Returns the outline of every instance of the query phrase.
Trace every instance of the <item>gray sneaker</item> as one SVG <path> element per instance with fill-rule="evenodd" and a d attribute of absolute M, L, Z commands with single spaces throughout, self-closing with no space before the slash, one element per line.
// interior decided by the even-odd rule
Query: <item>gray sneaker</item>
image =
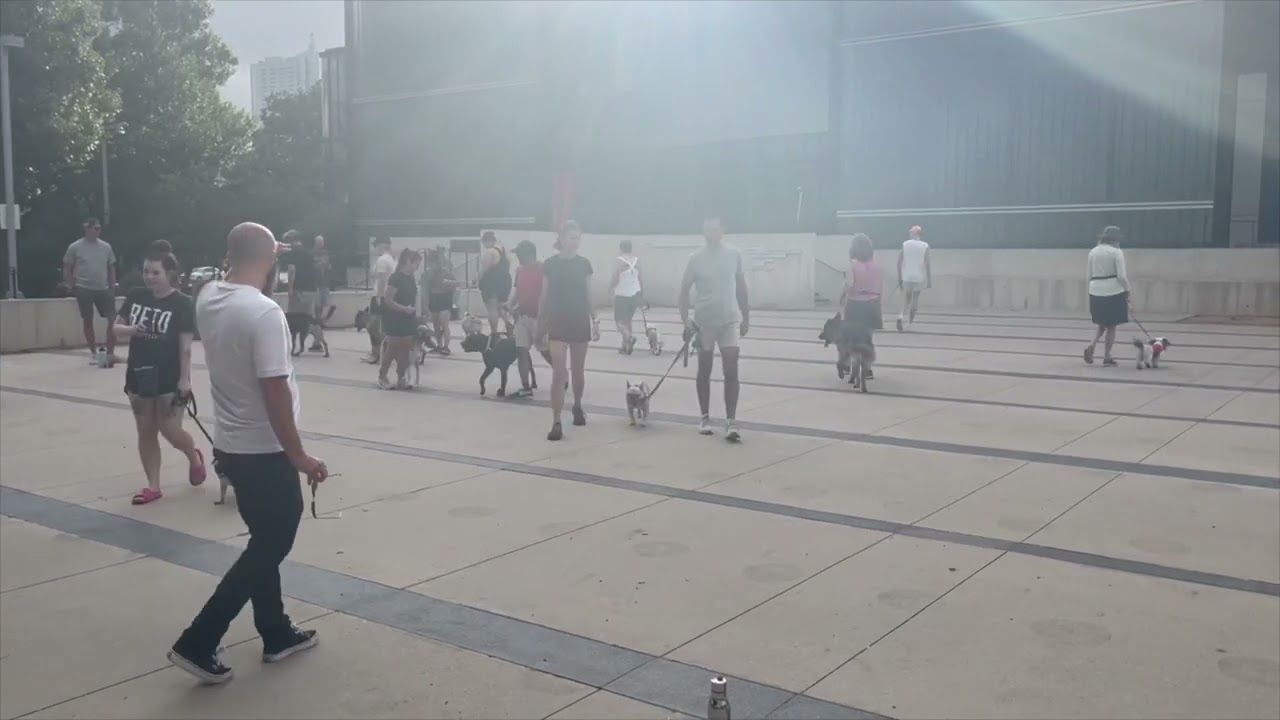
<path fill-rule="evenodd" d="M 738 431 L 735 420 L 729 418 L 726 422 L 725 440 L 736 443 L 741 441 L 741 437 Z"/>
<path fill-rule="evenodd" d="M 699 434 L 708 436 L 713 434 L 713 430 L 711 426 L 711 420 L 708 415 L 704 415 L 701 419 L 698 430 Z"/>
<path fill-rule="evenodd" d="M 394 386 L 388 378 L 384 376 L 379 376 L 377 381 L 377 385 L 380 389 L 385 390 L 390 390 L 394 389 Z"/>

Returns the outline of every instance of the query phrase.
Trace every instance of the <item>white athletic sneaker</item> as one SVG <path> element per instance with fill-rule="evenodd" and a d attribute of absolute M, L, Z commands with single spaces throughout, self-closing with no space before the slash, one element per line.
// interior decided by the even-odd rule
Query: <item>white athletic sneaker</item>
<path fill-rule="evenodd" d="M 725 439 L 730 442 L 739 442 L 742 440 L 737 428 L 735 420 L 730 419 L 726 421 L 726 430 Z"/>
<path fill-rule="evenodd" d="M 385 390 L 392 390 L 394 387 L 390 380 L 384 376 L 380 376 L 377 381 L 377 385 L 380 389 Z"/>
<path fill-rule="evenodd" d="M 701 419 L 698 430 L 699 434 L 704 435 L 712 435 L 713 431 L 711 425 L 711 420 L 708 415 L 704 415 Z"/>

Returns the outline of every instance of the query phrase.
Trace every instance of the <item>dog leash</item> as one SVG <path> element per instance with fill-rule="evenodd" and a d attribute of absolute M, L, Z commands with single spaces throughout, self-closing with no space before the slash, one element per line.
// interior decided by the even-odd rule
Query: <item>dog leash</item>
<path fill-rule="evenodd" d="M 675 364 L 683 357 L 685 358 L 685 367 L 687 367 L 687 361 L 691 342 L 696 336 L 696 330 L 692 333 L 687 333 L 682 346 L 673 359 L 668 368 L 649 393 L 649 398 L 653 397 L 674 368 Z"/>
<path fill-rule="evenodd" d="M 1130 316 L 1147 338 L 1149 342 L 1153 338 L 1151 335 L 1134 315 L 1130 312 Z"/>
<path fill-rule="evenodd" d="M 195 423 L 200 431 L 208 441 L 213 448 L 213 439 L 198 418 L 198 410 L 196 398 L 193 392 L 188 392 L 180 401 L 184 406 L 188 415 Z M 341 511 L 331 515 L 321 515 L 317 513 L 316 500 L 316 493 L 318 484 L 308 480 L 311 492 L 310 509 L 313 519 L 329 520 L 341 518 Z M 215 474 L 220 480 L 225 478 L 224 474 L 219 470 L 216 457 L 212 460 Z M 338 477 L 340 473 L 332 473 L 327 477 Z"/>

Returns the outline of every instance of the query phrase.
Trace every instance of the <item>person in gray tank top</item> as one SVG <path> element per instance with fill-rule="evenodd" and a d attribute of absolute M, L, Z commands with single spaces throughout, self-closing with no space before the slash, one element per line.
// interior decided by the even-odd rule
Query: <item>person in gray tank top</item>
<path fill-rule="evenodd" d="M 704 435 L 713 435 L 709 413 L 711 373 L 714 359 L 714 350 L 718 345 L 722 359 L 726 421 L 726 439 L 734 443 L 741 439 L 736 424 L 736 410 L 739 394 L 738 366 L 739 358 L 738 338 L 746 336 L 749 328 L 749 307 L 748 294 L 740 251 L 723 243 L 723 224 L 718 216 L 711 214 L 704 219 L 703 230 L 706 246 L 690 257 L 682 281 L 680 297 L 680 314 L 687 333 L 694 333 L 694 342 L 698 343 L 698 368 L 696 386 L 702 416 L 698 432 Z M 689 315 L 691 296 L 694 314 L 691 322 Z"/>

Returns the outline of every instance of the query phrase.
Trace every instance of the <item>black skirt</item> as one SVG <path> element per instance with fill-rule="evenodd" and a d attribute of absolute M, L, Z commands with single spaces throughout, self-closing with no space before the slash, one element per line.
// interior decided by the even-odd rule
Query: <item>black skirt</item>
<path fill-rule="evenodd" d="M 1128 322 L 1128 292 L 1124 292 L 1115 295 L 1103 296 L 1089 295 L 1089 301 L 1090 313 L 1093 324 L 1105 327 L 1115 327 Z"/>
<path fill-rule="evenodd" d="M 883 330 L 883 320 L 880 299 L 874 300 L 850 300 L 846 302 L 845 323 L 871 331 Z"/>

